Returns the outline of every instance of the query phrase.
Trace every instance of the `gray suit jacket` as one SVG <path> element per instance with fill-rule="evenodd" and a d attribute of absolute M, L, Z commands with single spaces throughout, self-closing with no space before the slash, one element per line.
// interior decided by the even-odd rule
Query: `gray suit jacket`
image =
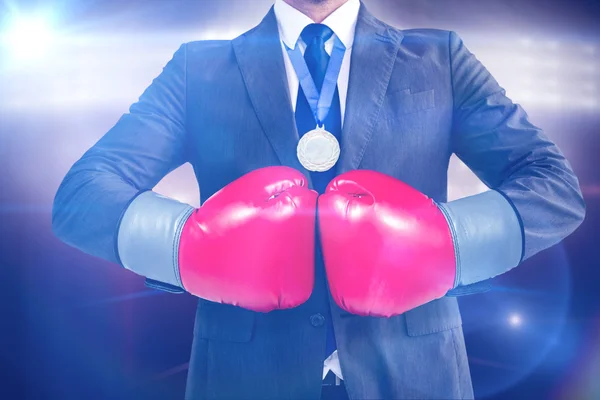
<path fill-rule="evenodd" d="M 509 100 L 493 78 L 453 32 L 434 30 L 398 30 L 375 19 L 362 5 L 357 24 L 338 173 L 356 169 L 372 169 L 392 175 L 440 202 L 446 201 L 449 157 L 455 152 L 487 185 L 504 194 L 519 216 L 523 231 L 523 259 L 556 243 L 575 229 L 583 217 L 584 207 L 576 178 L 559 150 L 538 128 L 530 124 L 524 111 Z M 115 239 L 122 213 L 139 192 L 152 188 L 164 175 L 185 162 L 193 164 L 203 201 L 231 181 L 252 170 L 270 165 L 288 165 L 309 175 L 298 162 L 295 151 L 298 138 L 288 90 L 275 16 L 272 10 L 256 28 L 231 41 L 207 41 L 184 44 L 127 115 L 74 165 L 58 191 L 53 214 L 53 230 L 66 242 L 97 256 L 119 263 Z M 311 298 L 299 308 L 262 314 L 231 306 L 199 300 L 187 389 L 187 399 L 218 398 L 318 399 L 320 392 L 322 366 L 325 353 L 326 319 L 333 319 L 341 363 L 349 396 L 354 399 L 473 398 L 473 394 L 457 300 L 449 296 L 389 319 L 354 316 L 340 309 L 330 298 L 318 250 L 315 287 Z"/>

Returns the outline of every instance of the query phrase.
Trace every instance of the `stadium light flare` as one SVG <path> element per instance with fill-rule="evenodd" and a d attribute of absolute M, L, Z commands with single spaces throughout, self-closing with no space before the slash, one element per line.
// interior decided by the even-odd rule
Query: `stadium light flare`
<path fill-rule="evenodd" d="M 5 31 L 0 34 L 1 41 L 8 52 L 8 56 L 19 61 L 25 61 L 38 60 L 47 55 L 56 43 L 57 34 L 53 28 L 51 19 L 45 15 L 37 14 L 39 15 L 16 15 L 11 18 Z"/>
<path fill-rule="evenodd" d="M 520 315 L 515 313 L 514 313 L 510 315 L 508 320 L 509 324 L 513 327 L 517 327 L 521 326 L 522 322 L 522 319 Z"/>

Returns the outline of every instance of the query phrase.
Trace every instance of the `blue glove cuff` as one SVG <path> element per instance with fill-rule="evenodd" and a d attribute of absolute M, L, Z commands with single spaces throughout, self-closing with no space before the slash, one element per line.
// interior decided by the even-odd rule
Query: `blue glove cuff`
<path fill-rule="evenodd" d="M 188 205 L 160 195 L 150 190 L 139 195 L 129 206 L 124 214 L 119 228 L 117 242 L 119 257 L 124 267 L 151 280 L 165 283 L 172 286 L 183 287 L 179 273 L 178 258 L 179 240 L 184 224 L 195 208 Z"/>
<path fill-rule="evenodd" d="M 518 218 L 514 209 L 504 196 L 495 191 L 491 190 L 480 194 L 460 199 L 447 203 L 438 204 L 446 218 L 452 233 L 454 243 L 457 269 L 454 287 L 463 286 L 483 281 L 508 271 L 518 265 L 522 256 L 523 242 L 522 231 Z"/>

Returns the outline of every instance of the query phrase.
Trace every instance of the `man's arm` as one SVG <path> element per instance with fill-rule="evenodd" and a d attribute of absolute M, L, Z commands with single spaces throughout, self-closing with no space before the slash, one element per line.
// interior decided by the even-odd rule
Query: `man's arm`
<path fill-rule="evenodd" d="M 558 242 L 574 230 L 584 218 L 585 208 L 576 177 L 564 157 L 557 148 L 540 130 L 529 122 L 525 113 L 518 105 L 513 104 L 489 73 L 464 46 L 457 36 L 451 32 L 449 45 L 454 103 L 452 138 L 453 151 L 491 188 L 487 192 L 446 203 L 436 203 L 418 190 L 392 177 L 375 171 L 361 170 L 349 171 L 335 178 L 319 198 L 319 227 L 328 279 L 333 298 L 342 309 L 358 315 L 388 317 L 400 314 L 446 295 L 459 295 L 472 293 L 485 289 L 483 281 L 503 273 L 518 265 L 522 260 Z"/>
<path fill-rule="evenodd" d="M 584 218 L 585 206 L 578 182 L 568 162 L 554 143 L 537 127 L 530 122 L 524 110 L 512 102 L 488 71 L 469 51 L 455 32 L 449 34 L 449 45 L 454 101 L 453 150 L 491 190 L 481 194 L 447 203 L 444 207 L 449 215 L 459 249 L 457 271 L 457 284 L 463 285 L 487 279 L 507 271 L 525 259 L 557 243 L 574 231 Z"/>
<path fill-rule="evenodd" d="M 159 76 L 115 126 L 72 167 L 58 190 L 53 211 L 53 229 L 60 239 L 87 253 L 115 262 L 144 277 L 148 286 L 172 292 L 184 291 L 207 300 L 234 305 L 261 312 L 296 307 L 309 298 L 314 283 L 314 241 L 316 193 L 308 188 L 305 176 L 292 168 L 277 166 L 254 170 L 230 183 L 209 199 L 198 209 L 158 194 L 151 190 L 161 178 L 187 160 L 186 109 L 186 45 L 178 50 Z"/>
<path fill-rule="evenodd" d="M 138 102 L 132 105 L 128 114 L 123 115 L 116 125 L 107 133 L 74 164 L 62 182 L 55 197 L 52 215 L 52 226 L 55 233 L 61 240 L 85 252 L 121 264 L 117 248 L 117 236 L 121 219 L 130 205 L 140 194 L 152 189 L 166 174 L 186 162 L 185 104 L 186 94 L 186 46 L 182 45 L 162 72 L 143 93 Z M 166 203 L 175 204 L 175 200 L 165 199 Z"/>

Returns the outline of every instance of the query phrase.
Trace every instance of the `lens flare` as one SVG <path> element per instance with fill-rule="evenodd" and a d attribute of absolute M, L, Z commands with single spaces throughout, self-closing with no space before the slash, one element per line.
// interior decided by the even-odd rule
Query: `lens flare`
<path fill-rule="evenodd" d="M 19 61 L 30 61 L 39 60 L 48 55 L 55 45 L 58 36 L 53 28 L 51 19 L 47 16 L 42 14 L 36 15 L 15 15 L 9 22 L 6 31 L 1 35 L 2 43 L 8 50 L 9 57 Z"/>

